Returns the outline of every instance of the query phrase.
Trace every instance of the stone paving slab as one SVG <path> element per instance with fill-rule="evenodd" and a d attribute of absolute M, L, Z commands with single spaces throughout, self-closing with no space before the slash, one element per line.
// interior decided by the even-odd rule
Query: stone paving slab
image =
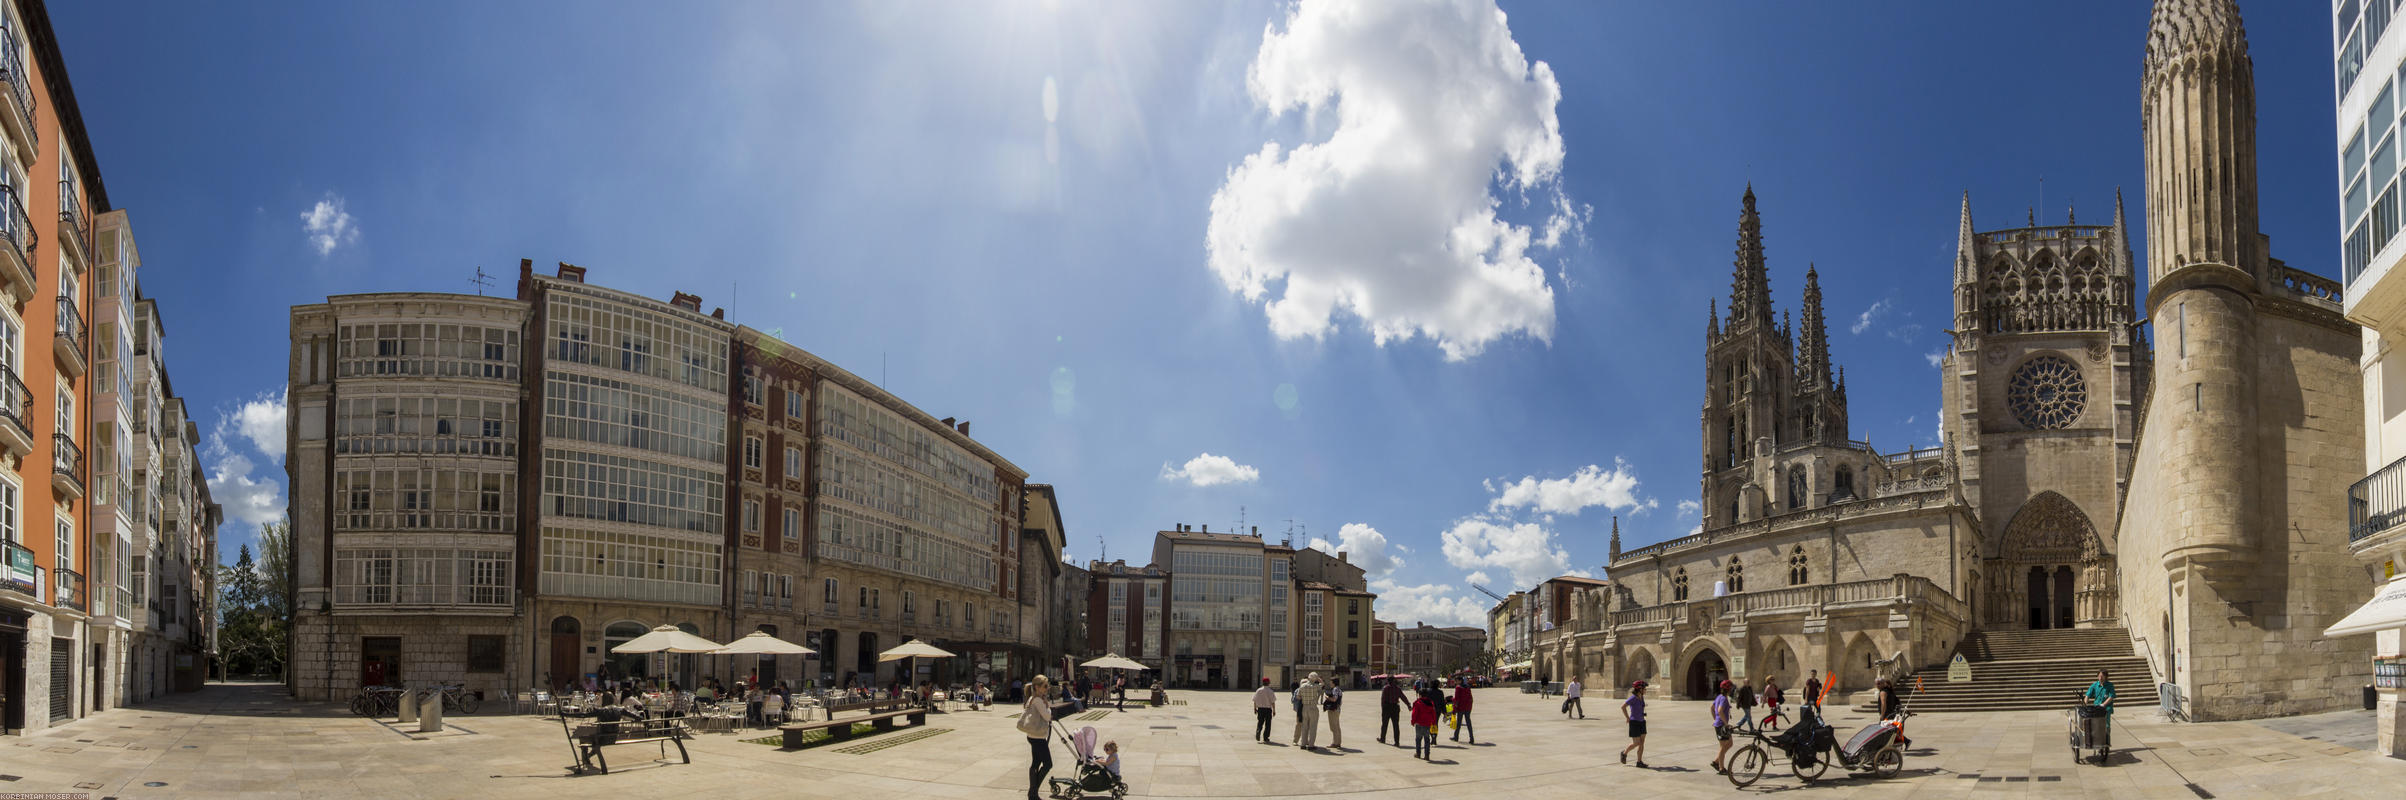
<path fill-rule="evenodd" d="M 1253 742 L 1249 694 L 1179 691 L 1186 705 L 1114 712 L 1087 724 L 1120 743 L 1132 797 L 1387 798 L 1585 798 L 1608 794 L 1690 799 L 1795 792 L 1852 797 L 1984 797 L 2001 795 L 2131 800 L 2265 797 L 2288 798 L 2400 797 L 2406 763 L 2349 746 L 2351 720 L 2337 715 L 2260 723 L 2178 724 L 2125 712 L 2114 733 L 2119 749 L 2108 767 L 2073 764 L 2061 712 L 1927 715 L 1908 723 L 1915 745 L 1896 779 L 1846 778 L 1836 771 L 1808 788 L 1779 766 L 1745 791 L 1708 771 L 1714 748 L 1703 703 L 1654 700 L 1646 771 L 1617 763 L 1626 734 L 1612 700 L 1590 698 L 1603 715 L 1575 721 L 1554 714 L 1555 701 L 1497 688 L 1478 693 L 1477 744 L 1441 739 L 1431 762 L 1375 740 L 1376 704 L 1347 707 L 1345 748 L 1310 751 L 1288 745 L 1292 715 L 1279 716 L 1271 744 Z M 557 720 L 495 714 L 449 718 L 466 729 L 420 739 L 403 727 L 355 717 L 335 706 L 291 704 L 272 685 L 216 684 L 155 705 L 111 711 L 27 737 L 0 737 L 0 792 L 55 792 L 94 798 L 339 797 L 449 798 L 656 797 L 733 798 L 1023 798 L 1029 750 L 1008 709 L 930 715 L 928 728 L 950 732 L 892 744 L 856 754 L 852 745 L 792 752 L 742 741 L 760 734 L 704 734 L 689 744 L 694 764 L 656 761 L 656 745 L 610 747 L 611 775 L 569 776 L 570 753 Z M 1841 711 L 1832 720 L 1844 737 L 1869 720 Z M 1055 775 L 1068 774 L 1068 748 L 1054 741 Z"/>

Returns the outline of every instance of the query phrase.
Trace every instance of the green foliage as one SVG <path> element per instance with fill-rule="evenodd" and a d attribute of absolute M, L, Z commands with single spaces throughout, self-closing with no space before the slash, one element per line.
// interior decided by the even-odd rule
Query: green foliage
<path fill-rule="evenodd" d="M 289 566 L 289 522 L 280 521 L 261 526 L 259 556 L 255 561 L 250 547 L 242 546 L 235 565 L 220 565 L 217 584 L 220 593 L 219 648 L 228 675 L 277 676 L 284 672 L 290 623 Z"/>

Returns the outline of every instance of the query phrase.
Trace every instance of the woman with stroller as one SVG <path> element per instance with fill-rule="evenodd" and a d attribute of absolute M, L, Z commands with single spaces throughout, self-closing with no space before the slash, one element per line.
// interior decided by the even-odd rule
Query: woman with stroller
<path fill-rule="evenodd" d="M 1050 701 L 1050 682 L 1048 677 L 1040 673 L 1031 678 L 1026 687 L 1027 699 L 1017 726 L 1020 732 L 1027 737 L 1031 752 L 1031 763 L 1028 770 L 1028 800 L 1040 800 L 1039 790 L 1053 765 L 1048 740 L 1053 713 Z"/>

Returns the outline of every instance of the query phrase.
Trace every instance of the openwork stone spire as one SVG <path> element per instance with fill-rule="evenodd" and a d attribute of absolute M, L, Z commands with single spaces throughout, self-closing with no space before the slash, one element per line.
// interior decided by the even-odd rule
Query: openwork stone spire
<path fill-rule="evenodd" d="M 1974 282 L 1977 278 L 1977 269 L 1972 218 L 1969 204 L 1968 191 L 1963 194 L 1958 236 L 1958 253 L 1956 263 L 1956 280 L 1958 284 Z"/>
<path fill-rule="evenodd" d="M 2199 50 L 2218 50 L 2243 58 L 2247 56 L 2247 44 L 2240 13 L 2234 0 L 2159 0 L 2154 5 L 2146 49 L 2146 67 L 2152 73 L 2163 63 L 2187 52 Z"/>
<path fill-rule="evenodd" d="M 1831 365 L 1822 299 L 1822 293 L 1818 284 L 1817 269 L 1809 264 L 1803 292 L 1804 327 L 1800 349 L 1800 372 L 1806 389 L 1827 389 L 1832 386 Z"/>
<path fill-rule="evenodd" d="M 2265 267 L 2258 228 L 2255 123 L 2252 66 L 2238 9 L 2232 0 L 2159 0 L 2154 5 L 2142 83 L 2143 148 L 2148 169 L 2149 284 L 2190 265 L 2225 265 L 2261 278 Z"/>
<path fill-rule="evenodd" d="M 1748 322 L 1766 326 L 1771 324 L 1769 288 L 1755 197 L 1748 183 L 1743 202 L 1734 264 L 1730 326 L 1733 330 Z"/>

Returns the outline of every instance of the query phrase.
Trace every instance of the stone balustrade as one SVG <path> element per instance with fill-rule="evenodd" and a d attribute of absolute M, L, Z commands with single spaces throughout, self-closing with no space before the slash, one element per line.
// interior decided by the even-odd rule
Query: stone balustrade
<path fill-rule="evenodd" d="M 1762 614 L 1805 611 L 1834 606 L 1880 605 L 1927 605 L 1962 620 L 1968 613 L 1966 604 L 1927 578 L 1900 574 L 1892 577 L 1834 584 L 1800 586 L 1760 592 L 1741 592 L 1720 598 L 1722 616 L 1740 619 Z M 1686 601 L 1612 612 L 1609 619 L 1612 628 L 1652 624 L 1672 623 L 1685 618 L 1690 603 L 1707 601 Z"/>

